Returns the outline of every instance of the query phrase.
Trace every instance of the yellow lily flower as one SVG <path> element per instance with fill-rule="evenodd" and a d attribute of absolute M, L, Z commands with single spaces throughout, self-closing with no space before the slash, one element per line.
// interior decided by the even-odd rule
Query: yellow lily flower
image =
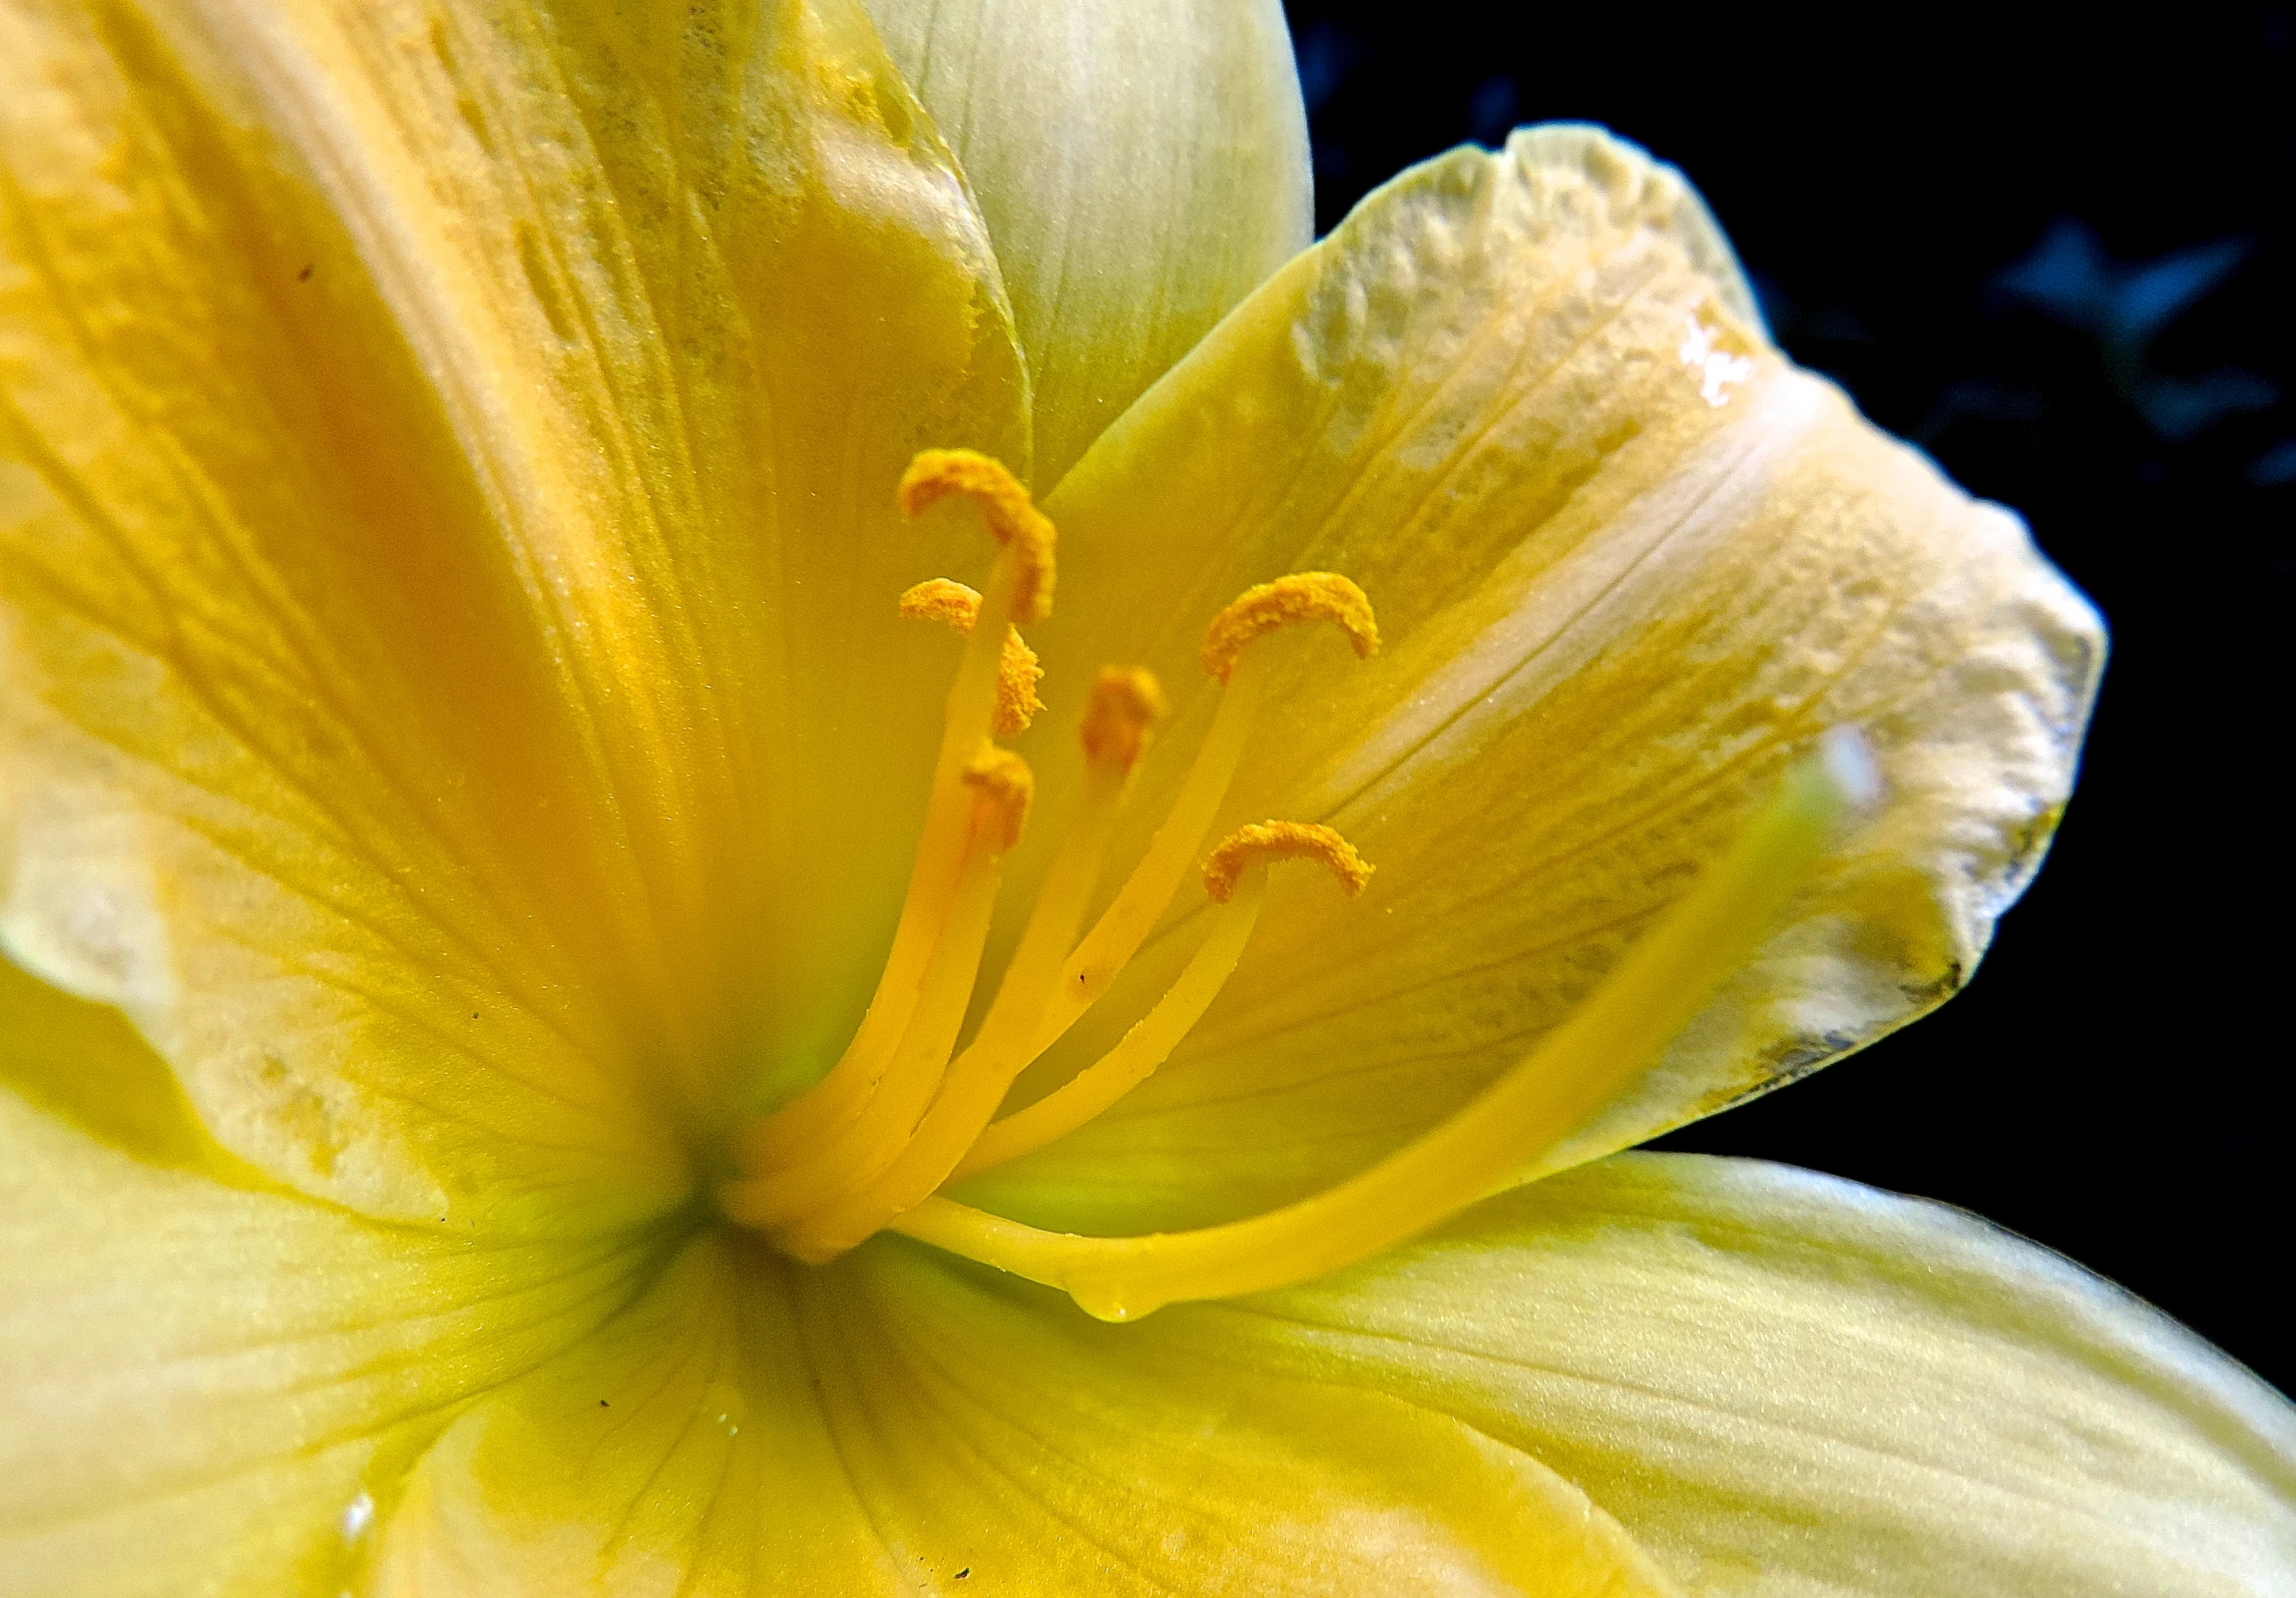
<path fill-rule="evenodd" d="M 0 1594 L 856 1593 L 2269 1594 L 2296 1571 L 2296 1414 L 2220 1353 L 2068 1265 L 1954 1212 L 1756 1163 L 1615 1152 L 1859 1047 L 1948 997 L 2035 866 L 2067 792 L 2103 646 L 2097 621 L 2001 510 L 1973 503 L 1767 344 L 1725 242 L 1675 173 L 1590 129 L 1538 129 L 1407 172 L 1312 249 L 1299 94 L 1275 4 L 709 0 L 0 0 Z"/>

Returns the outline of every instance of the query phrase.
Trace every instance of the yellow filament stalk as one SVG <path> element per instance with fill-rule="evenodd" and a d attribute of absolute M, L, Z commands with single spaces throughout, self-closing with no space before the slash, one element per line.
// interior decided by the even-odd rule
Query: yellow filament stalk
<path fill-rule="evenodd" d="M 965 869 L 971 806 L 964 770 L 987 740 L 996 714 L 1005 637 L 1017 612 L 1035 619 L 1050 611 L 1055 533 L 1008 471 L 992 460 L 969 451 L 929 451 L 916 457 L 896 496 L 911 517 L 954 492 L 973 500 L 1001 548 L 946 700 L 943 734 L 910 882 L 878 985 L 845 1052 L 822 1081 L 777 1111 L 752 1121 L 733 1138 L 733 1156 L 744 1169 L 763 1170 L 796 1162 L 852 1122 L 881 1079 L 914 1014 Z"/>
<path fill-rule="evenodd" d="M 1264 690 L 1264 666 L 1255 665 L 1249 645 L 1274 629 L 1301 621 L 1328 620 L 1339 626 L 1360 658 L 1369 658 L 1379 647 L 1376 623 L 1368 599 L 1354 582 L 1330 572 L 1295 573 L 1249 589 L 1221 611 L 1208 627 L 1199 655 L 1205 671 L 1225 686 L 1222 699 L 1173 807 L 1130 877 L 1064 967 L 1059 987 L 1045 1012 L 1031 1051 L 1032 1057 L 1050 1047 L 1096 1001 L 1135 954 L 1170 900 L 1212 822 L 1246 747 Z"/>
<path fill-rule="evenodd" d="M 1030 1052 L 1032 1058 L 1049 1047 L 1095 1002 L 1137 951 L 1176 890 L 1214 818 L 1250 738 L 1262 692 L 1263 672 L 1247 659 L 1230 679 L 1172 808 L 1152 835 L 1147 850 L 1118 893 L 1062 967 L 1059 982 L 1039 1022 Z"/>
<path fill-rule="evenodd" d="M 763 1174 L 726 1182 L 717 1189 L 720 1210 L 737 1223 L 761 1229 L 780 1227 L 818 1206 L 828 1196 L 847 1191 L 883 1168 L 927 1109 L 964 1016 L 991 921 L 1000 873 L 1000 858 L 984 847 L 971 851 L 957 885 L 945 932 L 924 974 L 909 1026 L 851 1117 L 799 1158 L 765 1168 Z"/>
<path fill-rule="evenodd" d="M 720 1201 L 734 1219 L 753 1226 L 777 1226 L 819 1205 L 823 1199 L 863 1186 L 898 1155 L 938 1090 L 973 987 L 992 918 L 1002 856 L 1018 841 L 1033 795 L 1033 778 L 1024 761 L 1009 752 L 989 749 L 967 767 L 963 779 L 975 797 L 970 842 L 953 909 L 928 968 L 912 1021 L 876 1087 L 844 1130 L 809 1156 L 720 1190 Z"/>
<path fill-rule="evenodd" d="M 1042 1100 L 989 1126 L 950 1174 L 952 1182 L 1042 1148 L 1100 1115 L 1155 1071 L 1203 1015 L 1231 975 L 1258 920 L 1266 895 L 1265 869 L 1249 871 L 1214 917 L 1209 933 L 1165 994 L 1107 1054 Z"/>
<path fill-rule="evenodd" d="M 1188 1232 L 1126 1238 L 1092 1238 L 1043 1232 L 934 1197 L 892 1223 L 895 1231 L 1069 1293 L 1086 1312 L 1107 1321 L 1132 1320 L 1168 1304 L 1268 1290 L 1317 1276 L 1398 1244 L 1506 1185 L 1511 1176 L 1568 1135 L 1654 1058 L 1748 957 L 1822 859 L 1841 820 L 1876 797 L 1871 761 L 1855 734 L 1838 733 L 1789 774 L 1779 793 L 1654 928 L 1634 944 L 1589 998 L 1526 1057 L 1448 1121 L 1354 1177 L 1303 1201 L 1242 1221 Z"/>
<path fill-rule="evenodd" d="M 1029 1047 L 1095 883 L 1132 767 L 1146 742 L 1148 725 L 1162 707 L 1154 679 L 1144 672 L 1109 671 L 1100 677 L 1080 733 L 1088 751 L 1086 779 L 1077 809 L 979 1033 L 949 1068 L 941 1088 L 910 1142 L 874 1180 L 803 1219 L 779 1240 L 801 1258 L 829 1258 L 866 1238 L 938 1187 L 980 1133 L 1035 1050 Z"/>

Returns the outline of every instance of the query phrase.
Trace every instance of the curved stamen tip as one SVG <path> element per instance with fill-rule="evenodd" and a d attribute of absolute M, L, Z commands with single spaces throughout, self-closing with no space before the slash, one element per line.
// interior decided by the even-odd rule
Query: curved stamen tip
<path fill-rule="evenodd" d="M 1143 668 L 1105 667 L 1096 679 L 1079 733 L 1089 763 L 1110 760 L 1129 772 L 1148 742 L 1151 726 L 1166 714 L 1165 701 L 1156 678 Z"/>
<path fill-rule="evenodd" d="M 1342 628 L 1359 659 L 1371 657 L 1380 646 L 1376 624 L 1367 596 L 1353 581 L 1328 571 L 1290 574 L 1250 588 L 1216 616 L 1206 631 L 1199 658 L 1205 672 L 1223 684 L 1229 681 L 1241 652 L 1259 636 L 1288 623 L 1316 619 L 1329 620 Z"/>
<path fill-rule="evenodd" d="M 974 826 L 990 835 L 993 852 L 1002 853 L 1014 846 L 1020 838 L 1034 795 L 1034 776 L 1024 759 L 1009 751 L 991 748 L 983 751 L 963 770 L 962 779 L 974 792 Z"/>
<path fill-rule="evenodd" d="M 1018 564 L 1013 603 L 1013 620 L 1026 624 L 1044 620 L 1051 613 L 1057 536 L 1055 525 L 1037 509 L 1029 493 L 1000 461 L 970 449 L 931 449 L 916 455 L 902 477 L 896 499 L 904 514 L 914 518 L 952 494 L 964 496 L 975 505 L 993 536 L 1013 554 Z"/>
<path fill-rule="evenodd" d="M 992 725 L 995 737 L 1011 737 L 1027 729 L 1042 707 L 1036 688 L 1044 676 L 1038 657 L 1015 628 L 1008 628 L 1000 662 L 997 704 Z M 982 598 L 974 589 L 949 579 L 935 578 L 915 585 L 899 596 L 899 614 L 903 619 L 941 622 L 962 635 L 970 635 L 977 619 Z"/>
<path fill-rule="evenodd" d="M 1213 902 L 1226 903 L 1245 870 L 1281 859 L 1308 858 L 1323 862 L 1350 897 L 1361 894 L 1375 868 L 1363 860 L 1351 844 L 1333 828 L 1320 824 L 1274 820 L 1244 825 L 1215 847 L 1205 867 L 1205 887 Z"/>

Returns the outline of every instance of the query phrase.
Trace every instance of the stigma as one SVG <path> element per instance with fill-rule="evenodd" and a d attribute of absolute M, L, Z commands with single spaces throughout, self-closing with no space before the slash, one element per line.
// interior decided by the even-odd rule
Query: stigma
<path fill-rule="evenodd" d="M 1002 464 L 967 450 L 933 450 L 917 456 L 896 491 L 908 515 L 951 500 L 970 505 L 997 548 L 984 588 L 927 578 L 896 598 L 900 617 L 945 623 L 963 638 L 907 892 L 874 993 L 842 1055 L 814 1087 L 741 1128 L 730 1145 L 735 1174 L 716 1189 L 721 1212 L 799 1261 L 823 1264 L 887 1229 L 1066 1292 L 1091 1315 L 1128 1321 L 1173 1302 L 1253 1292 L 1307 1279 L 1405 1240 L 1504 1186 L 1647 1066 L 1754 950 L 1850 816 L 1875 801 L 1872 766 L 1854 732 L 1828 735 L 1720 857 L 1558 1028 L 1450 1119 L 1335 1187 L 1256 1217 L 1181 1233 L 1111 1239 L 1044 1232 L 948 1199 L 948 1185 L 1046 1146 L 1102 1115 L 1170 1059 L 1228 983 L 1266 909 L 1271 868 L 1317 864 L 1347 898 L 1365 893 L 1374 869 L 1343 835 L 1322 821 L 1270 818 L 1211 835 L 1243 754 L 1261 736 L 1262 644 L 1271 633 L 1305 623 L 1335 626 L 1360 659 L 1375 656 L 1380 640 L 1369 597 L 1345 575 L 1294 572 L 1251 587 L 1205 621 L 1199 661 L 1219 700 L 1175 787 L 1168 806 L 1098 916 L 1086 918 L 1132 797 L 1133 778 L 1166 716 L 1163 687 L 1142 666 L 1109 662 L 1094 679 L 1077 733 L 1085 767 L 1062 815 L 1035 817 L 1035 778 L 1024 755 L 999 743 L 1032 732 L 1043 669 L 1019 631 L 1051 615 L 1058 534 Z M 1132 1018 L 1115 1046 L 1027 1105 L 1001 1114 L 1016 1080 L 1110 993 L 1152 929 L 1193 891 L 1192 951 L 1160 996 Z M 1010 958 L 990 984 L 983 963 L 1007 857 L 1029 827 L 1052 821 L 1060 832 Z"/>

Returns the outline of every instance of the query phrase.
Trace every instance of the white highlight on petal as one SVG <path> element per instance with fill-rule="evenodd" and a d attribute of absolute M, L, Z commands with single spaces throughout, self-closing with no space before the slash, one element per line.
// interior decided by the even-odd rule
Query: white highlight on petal
<path fill-rule="evenodd" d="M 1878 805 L 1885 793 L 1885 785 L 1877 759 L 1869 742 L 1858 728 L 1846 725 L 1834 727 L 1824 734 L 1820 742 L 1820 758 L 1827 776 L 1855 810 L 1861 812 L 1870 811 Z"/>
<path fill-rule="evenodd" d="M 1700 396 L 1711 406 L 1719 407 L 1728 401 L 1730 388 L 1752 375 L 1754 364 L 1750 356 L 1729 353 L 1715 347 L 1720 329 L 1691 316 L 1685 319 L 1686 333 L 1678 352 L 1682 361 L 1700 373 Z"/>

